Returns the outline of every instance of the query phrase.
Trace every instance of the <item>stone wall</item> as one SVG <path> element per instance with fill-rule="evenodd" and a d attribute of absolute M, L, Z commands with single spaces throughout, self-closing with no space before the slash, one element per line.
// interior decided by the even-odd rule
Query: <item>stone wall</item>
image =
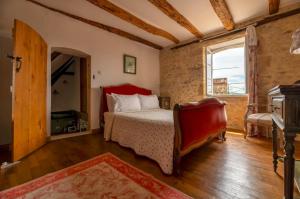
<path fill-rule="evenodd" d="M 161 51 L 160 56 L 160 74 L 161 88 L 160 86 L 162 96 L 171 96 L 171 103 L 172 107 L 175 103 L 181 103 L 196 100 L 200 100 L 203 96 L 203 79 L 204 73 L 202 61 L 202 47 L 198 45 L 190 45 L 190 46 L 176 50 L 165 50 Z"/>
<path fill-rule="evenodd" d="M 257 59 L 258 63 L 258 75 L 259 73 L 258 82 L 258 100 L 259 104 L 263 105 L 267 105 L 268 103 L 267 93 L 269 89 L 279 84 L 291 84 L 300 79 L 300 55 L 293 55 L 289 53 L 289 49 L 292 41 L 291 36 L 293 32 L 298 28 L 300 28 L 300 14 L 294 16 L 279 20 L 275 22 L 267 24 L 258 28 L 257 27 L 257 32 L 259 43 L 258 55 Z M 264 111 L 264 107 L 260 107 Z"/>
<path fill-rule="evenodd" d="M 259 104 L 266 106 L 268 101 L 267 94 L 268 90 L 278 84 L 290 84 L 299 79 L 300 79 L 300 56 L 292 55 L 288 52 L 291 42 L 291 36 L 293 31 L 299 28 L 300 14 L 282 19 L 257 27 L 257 33 L 259 41 L 258 58 L 257 56 L 259 77 L 258 78 L 258 90 Z M 162 96 L 171 96 L 171 104 L 200 100 L 206 96 L 205 91 L 205 71 L 204 48 L 207 46 L 236 38 L 244 36 L 243 31 L 242 33 L 200 43 L 196 43 L 177 49 L 165 49 L 160 52 L 160 78 L 161 86 L 160 90 Z M 219 97 L 223 100 L 227 101 L 228 128 L 239 130 L 243 130 L 243 119 L 247 105 L 247 97 L 243 96 L 239 97 Z"/>

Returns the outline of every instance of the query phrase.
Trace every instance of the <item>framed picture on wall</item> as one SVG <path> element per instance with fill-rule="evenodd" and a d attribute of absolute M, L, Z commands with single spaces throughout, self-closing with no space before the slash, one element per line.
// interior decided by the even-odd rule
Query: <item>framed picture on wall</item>
<path fill-rule="evenodd" d="M 132 74 L 136 74 L 136 57 L 124 54 L 123 59 L 123 67 L 124 73 Z"/>

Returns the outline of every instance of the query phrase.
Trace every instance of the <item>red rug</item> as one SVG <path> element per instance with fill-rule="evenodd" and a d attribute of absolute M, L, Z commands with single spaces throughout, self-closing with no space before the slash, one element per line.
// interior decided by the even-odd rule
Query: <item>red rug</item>
<path fill-rule="evenodd" d="M 0 199 L 24 198 L 66 198 L 70 199 L 81 198 L 115 198 L 113 199 L 121 198 L 123 199 L 128 198 L 132 199 L 133 198 L 139 199 L 146 198 L 160 198 L 181 199 L 190 198 L 190 197 L 147 174 L 128 164 L 109 153 L 107 153 L 67 168 L 44 176 L 37 179 L 1 192 L 0 193 Z"/>

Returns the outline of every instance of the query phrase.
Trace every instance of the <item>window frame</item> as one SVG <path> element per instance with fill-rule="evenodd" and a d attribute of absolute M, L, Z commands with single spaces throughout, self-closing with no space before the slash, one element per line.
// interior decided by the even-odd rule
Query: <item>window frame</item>
<path fill-rule="evenodd" d="M 206 96 L 211 97 L 243 97 L 248 96 L 248 72 L 246 62 L 246 53 L 245 42 L 237 42 L 237 43 L 229 45 L 225 45 L 219 48 L 213 49 L 210 48 L 210 46 L 205 47 L 205 83 L 206 87 L 205 92 L 206 90 Z M 238 48 L 240 47 L 244 47 L 244 64 L 245 84 L 245 94 L 235 94 L 237 95 L 232 94 L 228 94 L 218 95 L 213 93 L 213 55 L 216 53 L 226 50 L 231 49 Z M 211 76 L 212 80 L 211 87 L 212 93 L 208 93 L 208 71 L 207 69 L 208 65 L 207 63 L 208 59 L 208 54 L 211 54 Z"/>
<path fill-rule="evenodd" d="M 213 84 L 211 84 L 211 86 L 212 94 L 209 94 L 208 91 L 208 63 L 207 65 L 208 61 L 208 54 L 210 54 L 211 56 L 211 67 L 213 66 L 212 51 L 207 47 L 206 46 L 205 57 L 205 82 L 206 86 L 205 88 L 206 92 L 206 96 L 213 96 Z M 212 69 L 211 71 L 211 79 L 212 77 Z"/>

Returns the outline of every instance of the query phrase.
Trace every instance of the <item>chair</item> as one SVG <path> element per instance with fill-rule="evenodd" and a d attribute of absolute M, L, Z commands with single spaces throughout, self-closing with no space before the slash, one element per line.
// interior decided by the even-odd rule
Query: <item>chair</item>
<path fill-rule="evenodd" d="M 244 117 L 244 126 L 245 130 L 244 134 L 244 138 L 248 137 L 247 136 L 248 125 L 249 123 L 258 126 L 262 126 L 266 128 L 266 133 L 267 131 L 266 137 L 270 137 L 269 134 L 271 132 L 272 126 L 272 120 L 271 113 L 267 112 L 268 113 L 258 113 L 250 114 L 250 111 L 254 109 L 255 107 L 257 111 L 258 104 L 249 104 L 247 110 L 247 111 Z"/>

